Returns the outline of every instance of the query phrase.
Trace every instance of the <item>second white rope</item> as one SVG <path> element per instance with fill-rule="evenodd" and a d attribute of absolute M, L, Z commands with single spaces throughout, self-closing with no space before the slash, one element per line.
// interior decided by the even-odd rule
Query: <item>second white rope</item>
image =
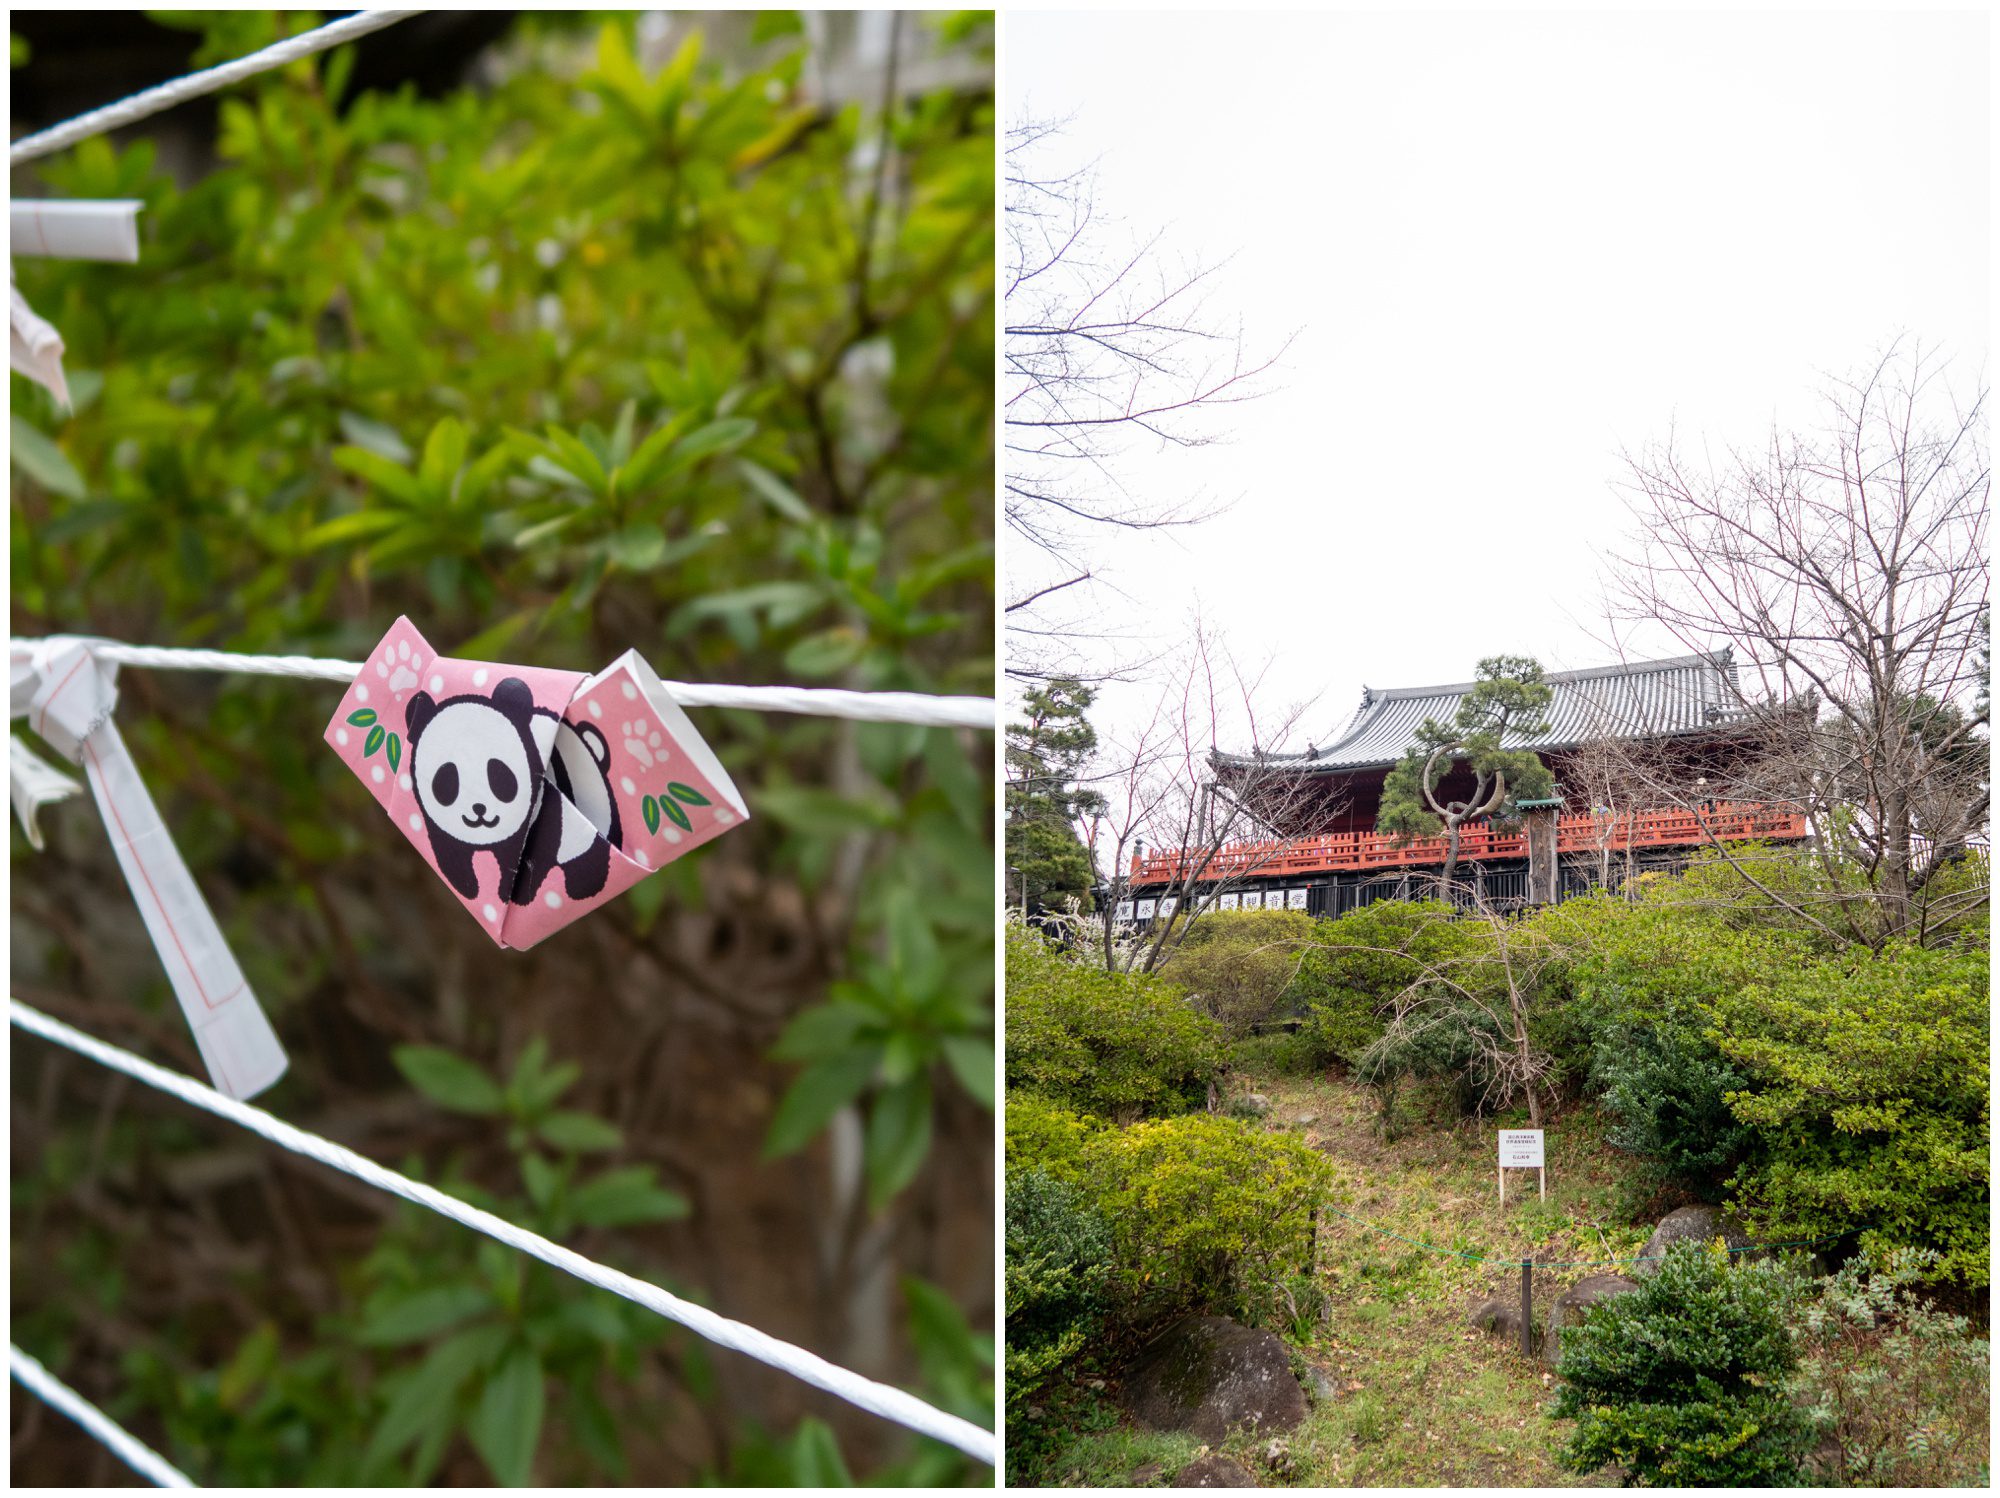
<path fill-rule="evenodd" d="M 256 1107 L 232 1099 L 198 1082 L 81 1032 L 10 997 L 10 1023 L 246 1128 L 285 1148 L 427 1208 L 669 1319 L 718 1345 L 738 1351 L 869 1412 L 947 1444 L 987 1464 L 998 1465 L 997 1437 L 969 1421 L 937 1409 L 912 1394 L 844 1369 L 798 1347 L 597 1262 L 424 1183 L 410 1179 L 332 1141 L 300 1129 Z"/>
<path fill-rule="evenodd" d="M 158 1486 L 191 1488 L 199 1486 L 52 1374 L 40 1362 L 10 1343 L 10 1373 L 17 1382 L 81 1426 L 135 1471 Z"/>

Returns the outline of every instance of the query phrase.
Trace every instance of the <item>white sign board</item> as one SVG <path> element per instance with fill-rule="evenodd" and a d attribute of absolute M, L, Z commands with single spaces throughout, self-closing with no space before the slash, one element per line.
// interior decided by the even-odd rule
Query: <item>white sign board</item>
<path fill-rule="evenodd" d="M 1305 910 L 1307 906 L 1308 889 L 1301 888 L 1287 891 L 1287 908 L 1297 910 Z"/>
<path fill-rule="evenodd" d="M 1117 902 L 1115 913 L 1116 922 L 1122 924 L 1129 924 L 1133 921 L 1134 903 L 1129 900 Z"/>
<path fill-rule="evenodd" d="M 1158 914 L 1163 919 L 1171 917 L 1177 908 L 1177 897 L 1166 897 L 1160 900 L 1158 907 Z"/>
<path fill-rule="evenodd" d="M 1232 911 L 1238 909 L 1239 903 L 1239 896 L 1235 892 L 1219 896 L 1218 903 L 1218 909 Z"/>
<path fill-rule="evenodd" d="M 1147 922 L 1153 918 L 1157 902 L 1151 899 L 1143 899 L 1138 901 L 1137 908 L 1137 917 L 1140 922 Z"/>
<path fill-rule="evenodd" d="M 1250 910 L 1262 908 L 1263 898 L 1262 893 L 1257 891 L 1245 891 L 1241 897 L 1241 909 Z"/>
<path fill-rule="evenodd" d="M 1499 1136 L 1499 1162 L 1502 1168 L 1540 1168 L 1544 1166 L 1544 1136 L 1542 1130 L 1502 1130 Z"/>

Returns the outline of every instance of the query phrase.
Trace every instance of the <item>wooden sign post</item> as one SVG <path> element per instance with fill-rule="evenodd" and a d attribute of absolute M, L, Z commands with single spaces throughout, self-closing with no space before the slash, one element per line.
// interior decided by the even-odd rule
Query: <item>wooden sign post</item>
<path fill-rule="evenodd" d="M 1537 1172 L 1540 1199 L 1546 1200 L 1544 1135 L 1542 1130 L 1501 1130 L 1499 1136 L 1499 1202 L 1504 1209 L 1505 1199 L 1505 1171 L 1510 1168 L 1534 1168 Z"/>

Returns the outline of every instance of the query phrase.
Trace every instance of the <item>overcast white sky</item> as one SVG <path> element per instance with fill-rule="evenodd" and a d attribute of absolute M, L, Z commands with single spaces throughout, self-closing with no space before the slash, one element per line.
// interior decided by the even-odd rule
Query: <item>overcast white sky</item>
<path fill-rule="evenodd" d="M 1220 316 L 1241 315 L 1253 348 L 1301 330 L 1272 396 L 1238 410 L 1229 443 L 1195 452 L 1133 452 L 1122 475 L 1132 490 L 1233 499 L 1231 513 L 1171 540 L 1106 531 L 1101 552 L 1134 614 L 1171 639 L 1196 601 L 1246 661 L 1270 659 L 1272 704 L 1318 697 L 1301 730 L 1322 744 L 1350 717 L 1364 682 L 1382 688 L 1466 679 L 1481 655 L 1531 652 L 1552 670 L 1602 664 L 1595 551 L 1618 540 L 1626 520 L 1610 489 L 1621 449 L 1679 430 L 1753 445 L 1772 422 L 1803 410 L 1822 371 L 1847 372 L 1900 331 L 1950 350 L 1958 383 L 1985 377 L 1990 319 L 1989 20 L 1976 14 L 1583 15 L 1071 14 L 1010 12 L 1003 85 L 1011 118 L 1075 115 L 1049 163 L 1098 161 L 1100 200 L 1134 234 L 1165 226 L 1176 253 L 1232 260 L 1211 303 Z M 1152 700 L 1146 688 L 1112 687 L 1094 717 L 1113 730 Z"/>

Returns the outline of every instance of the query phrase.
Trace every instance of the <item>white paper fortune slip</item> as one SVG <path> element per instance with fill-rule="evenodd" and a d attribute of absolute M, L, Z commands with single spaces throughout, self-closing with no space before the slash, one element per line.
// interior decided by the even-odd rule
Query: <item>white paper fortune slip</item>
<path fill-rule="evenodd" d="M 145 206 L 138 200 L 84 201 L 24 200 L 10 201 L 10 368 L 47 388 L 65 410 L 71 406 L 62 364 L 64 344 L 59 332 L 33 310 L 13 283 L 12 256 L 36 256 L 130 263 L 138 259 L 137 213 Z"/>
<path fill-rule="evenodd" d="M 198 1048 L 216 1088 L 232 1098 L 247 1099 L 269 1087 L 287 1068 L 285 1053 L 162 820 L 114 723 L 116 667 L 96 660 L 83 642 L 56 640 L 11 659 L 11 709 L 58 752 L 82 765 L 127 881 L 191 1027 Z"/>

